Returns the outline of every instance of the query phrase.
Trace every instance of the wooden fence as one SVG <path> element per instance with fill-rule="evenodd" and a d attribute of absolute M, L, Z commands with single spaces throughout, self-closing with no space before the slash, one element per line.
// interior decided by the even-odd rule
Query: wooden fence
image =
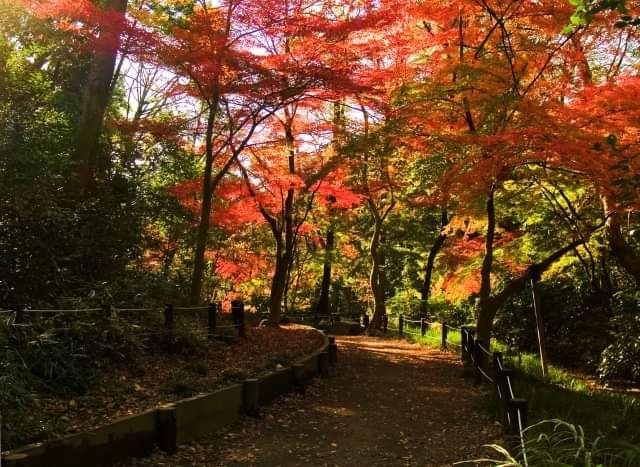
<path fill-rule="evenodd" d="M 516 453 L 524 466 L 528 466 L 523 430 L 528 426 L 528 400 L 516 396 L 514 389 L 514 370 L 505 367 L 502 352 L 491 352 L 488 345 L 475 338 L 475 331 L 468 327 L 457 328 L 444 322 L 440 323 L 431 322 L 423 318 L 419 320 L 410 320 L 401 315 L 391 318 L 397 323 L 397 327 L 388 325 L 389 320 L 386 315 L 383 320 L 383 328 L 384 332 L 392 331 L 397 332 L 399 336 L 410 335 L 419 336 L 437 341 L 444 350 L 452 346 L 459 349 L 462 360 L 466 367 L 472 369 L 475 384 L 487 383 L 494 387 L 495 393 L 499 406 L 501 421 L 508 434 L 512 435 L 512 451 Z M 461 338 L 461 344 L 451 342 L 448 337 L 451 330 L 460 332 Z M 440 325 L 440 334 L 438 338 L 427 335 L 429 327 L 434 325 Z M 411 330 L 410 325 L 419 326 L 419 331 Z"/>
<path fill-rule="evenodd" d="M 69 328 L 63 325 L 80 317 L 102 323 L 106 325 L 119 323 L 129 325 L 129 334 L 143 338 L 159 336 L 169 343 L 175 342 L 176 334 L 182 331 L 212 339 L 222 336 L 220 332 L 231 330 L 240 337 L 245 337 L 246 325 L 245 304 L 239 300 L 231 303 L 231 313 L 222 313 L 222 303 L 212 303 L 202 306 L 177 306 L 169 303 L 163 307 L 149 307 L 141 308 L 104 305 L 98 308 L 64 309 L 31 309 L 19 307 L 9 310 L 0 310 L 0 319 L 15 329 L 23 329 L 47 323 L 46 332 L 66 332 Z"/>

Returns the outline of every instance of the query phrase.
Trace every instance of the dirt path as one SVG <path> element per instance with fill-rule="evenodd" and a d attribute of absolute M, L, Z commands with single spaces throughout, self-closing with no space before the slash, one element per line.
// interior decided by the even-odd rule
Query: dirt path
<path fill-rule="evenodd" d="M 344 337 L 339 339 L 339 363 L 330 379 L 316 379 L 303 394 L 289 395 L 262 409 L 262 416 L 258 419 L 245 418 L 228 430 L 200 442 L 182 446 L 177 456 L 167 457 L 161 453 L 130 465 L 147 466 L 346 466 L 442 466 L 480 457 L 488 452 L 480 446 L 500 440 L 500 428 L 488 418 L 483 407 L 486 397 L 462 377 L 462 372 L 456 356 L 402 341 L 362 337 Z"/>

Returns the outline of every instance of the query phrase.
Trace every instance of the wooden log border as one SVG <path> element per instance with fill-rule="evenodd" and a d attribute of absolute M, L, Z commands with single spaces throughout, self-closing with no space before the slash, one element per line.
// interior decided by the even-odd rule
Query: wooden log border
<path fill-rule="evenodd" d="M 310 356 L 301 359 L 289 367 L 277 370 L 257 379 L 257 395 L 255 380 L 248 380 L 243 384 L 238 384 L 209 393 L 185 399 L 134 415 L 121 418 L 103 427 L 45 442 L 28 445 L 2 454 L 2 467 L 67 467 L 108 466 L 131 457 L 143 457 L 149 455 L 157 446 L 168 452 L 175 452 L 179 444 L 189 442 L 215 431 L 236 421 L 243 414 L 256 415 L 259 406 L 267 404 L 283 394 L 297 390 L 321 372 L 322 358 L 329 351 L 329 339 L 322 333 L 324 341 L 321 347 Z"/>

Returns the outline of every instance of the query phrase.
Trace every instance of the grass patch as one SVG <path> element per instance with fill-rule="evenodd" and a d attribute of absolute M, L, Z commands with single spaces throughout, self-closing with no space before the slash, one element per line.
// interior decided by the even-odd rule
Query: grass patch
<path fill-rule="evenodd" d="M 529 419 L 531 424 L 547 419 L 561 419 L 576 425 L 580 425 L 591 438 L 602 437 L 605 444 L 616 444 L 623 442 L 636 444 L 640 442 L 640 398 L 629 395 L 612 393 L 590 386 L 583 378 L 573 375 L 554 365 L 550 365 L 547 377 L 542 378 L 539 358 L 533 354 L 523 354 L 519 356 L 506 356 L 505 365 L 515 369 L 517 373 L 515 380 L 515 392 L 520 397 L 526 398 L 529 402 Z"/>

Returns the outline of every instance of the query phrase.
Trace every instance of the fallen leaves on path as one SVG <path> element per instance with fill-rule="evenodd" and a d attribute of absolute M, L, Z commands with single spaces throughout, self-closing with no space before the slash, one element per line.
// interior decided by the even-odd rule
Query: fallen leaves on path
<path fill-rule="evenodd" d="M 130 461 L 129 466 L 341 466 L 443 466 L 483 456 L 483 444 L 500 441 L 501 428 L 490 419 L 484 409 L 487 399 L 486 395 L 463 378 L 459 359 L 451 354 L 397 340 L 365 337 L 344 337 L 337 340 L 340 348 L 338 365 L 329 379 L 316 379 L 303 394 L 290 394 L 263 408 L 260 419 L 245 418 L 225 431 L 213 434 L 199 442 L 183 446 L 177 455 L 169 457 L 158 451 L 150 458 Z"/>

